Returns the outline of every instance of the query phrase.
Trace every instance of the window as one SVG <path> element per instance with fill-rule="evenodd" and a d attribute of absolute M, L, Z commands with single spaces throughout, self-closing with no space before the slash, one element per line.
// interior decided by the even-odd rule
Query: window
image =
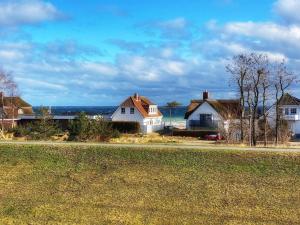
<path fill-rule="evenodd" d="M 213 121 L 212 114 L 200 114 L 200 127 L 212 127 L 213 125 Z"/>
<path fill-rule="evenodd" d="M 125 114 L 125 108 L 121 108 L 121 114 Z"/>
<path fill-rule="evenodd" d="M 285 115 L 289 115 L 289 108 L 285 108 Z"/>
<path fill-rule="evenodd" d="M 130 114 L 134 114 L 134 108 L 130 108 Z"/>
<path fill-rule="evenodd" d="M 291 108 L 291 115 L 293 115 L 297 114 L 297 109 L 295 108 Z"/>

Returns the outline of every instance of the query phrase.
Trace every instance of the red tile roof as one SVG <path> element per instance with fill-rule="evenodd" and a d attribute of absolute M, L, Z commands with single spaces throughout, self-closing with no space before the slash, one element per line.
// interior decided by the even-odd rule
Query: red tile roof
<path fill-rule="evenodd" d="M 149 106 L 152 105 L 156 105 L 147 98 L 143 96 L 133 97 L 135 96 L 130 96 L 120 105 L 123 107 L 135 107 L 141 114 L 144 118 L 151 117 L 157 117 L 162 116 L 162 114 L 157 108 L 157 113 L 155 114 L 149 114 Z"/>

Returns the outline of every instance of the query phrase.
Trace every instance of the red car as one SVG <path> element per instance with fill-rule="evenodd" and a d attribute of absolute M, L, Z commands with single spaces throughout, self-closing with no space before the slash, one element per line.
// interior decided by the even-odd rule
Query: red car
<path fill-rule="evenodd" d="M 205 135 L 204 138 L 206 140 L 212 140 L 216 141 L 219 140 L 223 140 L 224 138 L 219 134 L 207 134 L 209 135 Z"/>

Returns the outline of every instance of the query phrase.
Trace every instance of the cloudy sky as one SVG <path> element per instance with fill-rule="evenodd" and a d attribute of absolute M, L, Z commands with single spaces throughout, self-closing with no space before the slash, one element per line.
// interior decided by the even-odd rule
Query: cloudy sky
<path fill-rule="evenodd" d="M 199 97 L 203 89 L 208 89 L 216 99 L 235 96 L 231 90 L 225 68 L 232 56 L 240 53 L 254 51 L 268 54 L 271 59 L 276 60 L 284 59 L 288 62 L 290 69 L 297 72 L 300 68 L 300 0 L 208 0 L 153 0 L 149 1 L 133 0 L 44 0 L 0 0 L 0 65 L 4 70 L 12 72 L 19 85 L 21 94 L 26 100 L 35 105 L 116 105 L 128 95 L 138 92 L 149 97 L 161 105 L 170 100 L 176 100 L 186 104 L 190 99 Z M 294 93 L 300 96 L 300 91 L 293 89 Z"/>

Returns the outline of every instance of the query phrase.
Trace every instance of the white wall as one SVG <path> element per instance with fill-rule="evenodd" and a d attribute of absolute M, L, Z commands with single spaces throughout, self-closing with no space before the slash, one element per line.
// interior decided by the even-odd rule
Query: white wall
<path fill-rule="evenodd" d="M 200 120 L 200 114 L 212 114 L 212 119 L 215 120 L 222 120 L 222 119 L 215 109 L 209 104 L 206 102 L 204 102 L 201 106 L 196 109 L 189 117 L 186 122 L 186 126 L 188 130 L 189 128 L 189 121 L 192 120 Z"/>
<path fill-rule="evenodd" d="M 300 134 L 300 120 L 291 120 L 285 119 L 287 120 L 291 130 L 294 134 Z M 276 113 L 275 106 L 273 106 L 268 112 L 268 121 L 273 129 L 275 127 Z M 300 107 L 298 106 L 286 105 L 281 108 L 283 115 L 283 119 L 285 115 L 285 108 L 297 108 L 297 114 L 300 119 Z"/>
<path fill-rule="evenodd" d="M 299 121 L 295 121 L 294 128 L 294 133 L 296 134 L 300 134 L 300 121 L 298 120 Z"/>
<path fill-rule="evenodd" d="M 128 121 L 139 122 L 143 133 L 149 133 L 157 131 L 161 129 L 162 129 L 162 116 L 157 117 L 145 118 L 143 117 L 139 111 L 135 107 L 134 114 L 130 114 L 130 108 L 132 107 L 125 107 L 125 114 L 122 114 L 120 109 L 124 107 L 118 107 L 118 109 L 113 113 L 112 118 L 111 116 L 112 121 Z"/>
<path fill-rule="evenodd" d="M 124 107 L 125 108 L 125 114 L 122 114 L 121 112 L 121 108 L 124 108 L 122 107 L 118 107 L 118 109 L 113 113 L 112 118 L 111 116 L 112 121 L 128 121 L 139 122 L 142 126 L 143 122 L 143 117 L 137 109 L 137 108 L 134 107 L 134 114 L 130 114 L 130 108 L 132 107 Z"/>

